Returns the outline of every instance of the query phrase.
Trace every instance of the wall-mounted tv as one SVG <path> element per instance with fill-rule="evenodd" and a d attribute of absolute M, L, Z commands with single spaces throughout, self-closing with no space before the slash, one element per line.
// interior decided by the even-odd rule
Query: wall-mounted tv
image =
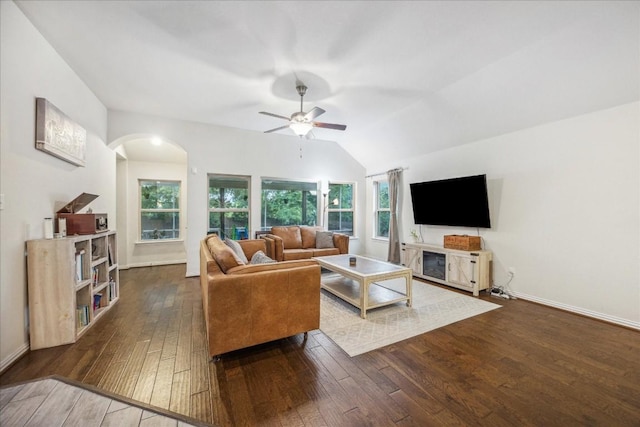
<path fill-rule="evenodd" d="M 491 228 L 486 181 L 486 175 L 476 175 L 449 179 L 415 183 L 411 183 L 410 187 L 415 224 L 474 227 L 483 228 Z"/>

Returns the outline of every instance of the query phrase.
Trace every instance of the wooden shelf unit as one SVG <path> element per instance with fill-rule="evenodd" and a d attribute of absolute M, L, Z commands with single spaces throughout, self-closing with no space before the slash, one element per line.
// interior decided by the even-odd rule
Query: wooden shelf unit
<path fill-rule="evenodd" d="M 479 296 L 479 291 L 491 288 L 491 272 L 492 252 L 483 250 L 468 251 L 449 249 L 437 245 L 418 243 L 402 243 L 402 264 L 412 270 L 413 276 L 472 292 L 474 296 Z M 430 259 L 432 264 L 425 267 L 425 259 Z M 430 254 L 425 258 L 424 253 Z"/>
<path fill-rule="evenodd" d="M 29 324 L 30 346 L 32 350 L 73 343 L 93 325 L 95 321 L 110 309 L 119 300 L 119 273 L 117 261 L 117 236 L 115 231 L 108 231 L 97 234 L 68 236 L 63 238 L 27 240 L 27 263 L 29 302 Z"/>

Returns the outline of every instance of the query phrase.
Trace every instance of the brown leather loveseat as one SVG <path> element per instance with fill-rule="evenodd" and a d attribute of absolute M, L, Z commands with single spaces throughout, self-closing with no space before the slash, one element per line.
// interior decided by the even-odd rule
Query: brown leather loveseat
<path fill-rule="evenodd" d="M 267 255 L 273 259 L 280 261 L 307 259 L 314 257 L 332 255 L 347 254 L 349 249 L 349 236 L 341 233 L 329 232 L 324 231 L 319 227 L 297 226 L 273 226 L 269 234 L 262 235 L 261 238 L 267 241 Z"/>
<path fill-rule="evenodd" d="M 257 264 L 240 264 L 234 251 L 213 233 L 200 242 L 200 279 L 209 352 L 210 356 L 218 356 L 227 352 L 303 333 L 319 328 L 320 302 L 320 266 L 313 260 L 306 260 Z M 262 239 L 236 241 L 249 261 L 257 251 L 266 252 L 266 241 Z"/>

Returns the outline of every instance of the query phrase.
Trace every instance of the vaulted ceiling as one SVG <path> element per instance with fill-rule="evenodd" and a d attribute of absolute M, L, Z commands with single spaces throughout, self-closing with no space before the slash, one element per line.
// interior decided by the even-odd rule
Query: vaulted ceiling
<path fill-rule="evenodd" d="M 366 167 L 375 167 L 383 159 L 387 163 L 640 99 L 640 3 L 636 1 L 486 1 L 117 1 L 15 1 L 28 18 L 109 109 L 144 113 L 260 132 L 284 124 L 276 118 L 257 114 L 260 110 L 288 116 L 299 109 L 296 79 L 308 85 L 304 111 L 318 106 L 328 111 L 318 120 L 348 124 L 345 132 L 315 128 L 315 138 L 337 141 Z"/>

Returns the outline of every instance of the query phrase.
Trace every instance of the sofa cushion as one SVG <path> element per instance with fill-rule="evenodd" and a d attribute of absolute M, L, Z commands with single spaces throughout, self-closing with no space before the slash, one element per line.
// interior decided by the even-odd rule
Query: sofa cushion
<path fill-rule="evenodd" d="M 334 248 L 333 237 L 333 233 L 326 231 L 320 231 L 316 233 L 316 248 L 320 249 L 329 248 Z"/>
<path fill-rule="evenodd" d="M 310 259 L 313 255 L 313 249 L 291 249 L 283 251 L 283 261 L 293 260 Z"/>
<path fill-rule="evenodd" d="M 339 255 L 340 253 L 339 249 L 337 248 L 325 248 L 321 249 L 314 249 L 313 252 L 313 256 L 316 257 L 324 256 Z"/>
<path fill-rule="evenodd" d="M 248 264 L 249 262 L 242 248 L 238 242 L 234 240 L 227 238 L 225 238 L 225 244 L 230 247 L 242 262 L 244 264 Z"/>
<path fill-rule="evenodd" d="M 302 239 L 299 226 L 277 226 L 272 228 L 272 234 L 273 234 L 279 237 L 283 240 L 284 249 L 302 249 Z"/>
<path fill-rule="evenodd" d="M 217 235 L 212 235 L 207 238 L 207 245 L 213 257 L 216 261 L 220 268 L 225 274 L 228 269 L 244 264 L 230 247 L 225 244 Z"/>
<path fill-rule="evenodd" d="M 213 253 L 213 256 L 223 272 L 226 273 L 230 268 L 236 267 L 240 265 L 244 265 L 239 259 L 235 253 L 229 247 L 225 247 Z"/>
<path fill-rule="evenodd" d="M 285 270 L 290 270 L 297 267 L 314 266 L 318 265 L 316 261 L 310 259 L 308 260 L 301 260 L 278 262 L 263 264 L 251 264 L 234 267 L 228 271 L 229 276 L 238 275 L 242 275 L 268 271 Z"/>
<path fill-rule="evenodd" d="M 301 226 L 300 230 L 302 242 L 302 248 L 305 249 L 316 248 L 316 233 L 321 228 L 315 227 Z"/>
<path fill-rule="evenodd" d="M 250 264 L 259 264 L 274 263 L 275 261 L 266 255 L 263 251 L 259 250 L 253 255 L 251 259 Z"/>

